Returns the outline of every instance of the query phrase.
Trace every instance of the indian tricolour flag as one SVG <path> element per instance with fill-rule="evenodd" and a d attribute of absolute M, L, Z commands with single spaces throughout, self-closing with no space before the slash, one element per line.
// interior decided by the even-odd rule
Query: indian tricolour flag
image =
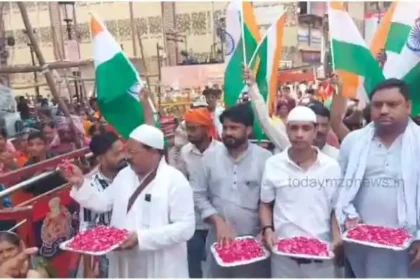
<path fill-rule="evenodd" d="M 413 100 L 412 113 L 414 115 L 420 114 L 420 97 L 417 93 L 420 86 L 420 2 L 399 2 L 394 2 L 389 9 L 382 20 L 373 40 L 371 48 L 373 53 L 381 49 L 386 49 L 387 59 L 383 68 L 383 73 L 386 78 L 398 78 L 406 81 L 411 91 Z"/>
<path fill-rule="evenodd" d="M 258 46 L 252 60 L 259 58 L 259 65 L 256 77 L 256 82 L 261 93 L 268 106 L 270 116 L 273 114 L 276 106 L 276 99 L 278 79 L 278 74 L 279 62 L 282 58 L 283 38 L 284 28 L 287 14 L 283 12 L 268 29 L 260 44 Z M 252 64 L 253 60 L 249 63 Z"/>
<path fill-rule="evenodd" d="M 138 96 L 139 92 L 143 86 L 138 73 L 132 64 L 121 49 L 120 45 L 114 39 L 102 22 L 92 15 L 90 21 L 93 49 L 93 55 L 95 70 L 96 85 L 98 105 L 102 115 L 123 137 L 127 138 L 134 128 L 144 123 L 144 118 L 143 109 Z"/>
<path fill-rule="evenodd" d="M 349 98 L 356 98 L 363 101 L 368 101 L 368 95 L 378 83 L 384 80 L 383 75 L 378 63 L 373 56 L 352 19 L 345 9 L 343 2 L 329 2 L 328 15 L 330 32 L 332 59 L 332 66 L 343 82 L 343 95 Z"/>
<path fill-rule="evenodd" d="M 237 103 L 244 89 L 243 74 L 243 65 L 245 61 L 248 64 L 260 40 L 259 29 L 255 17 L 253 8 L 251 2 L 243 2 L 239 0 L 234 0 L 229 3 L 226 14 L 226 28 L 225 39 L 226 43 L 225 66 L 226 64 L 224 79 L 224 102 L 227 107 L 234 105 Z"/>
<path fill-rule="evenodd" d="M 276 99 L 277 90 L 279 61 L 282 59 L 283 37 L 284 26 L 286 21 L 286 14 L 284 11 L 269 28 L 253 55 L 249 64 L 253 65 L 255 61 L 259 61 L 258 69 L 257 71 L 256 80 L 259 90 L 267 105 L 270 117 L 276 108 Z M 254 134 L 258 140 L 264 139 L 264 133 L 257 119 L 255 119 L 253 128 Z"/>

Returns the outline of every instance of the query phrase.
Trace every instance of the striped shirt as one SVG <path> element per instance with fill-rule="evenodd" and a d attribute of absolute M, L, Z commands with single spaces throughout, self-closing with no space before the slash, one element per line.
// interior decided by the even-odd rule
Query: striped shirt
<path fill-rule="evenodd" d="M 97 213 L 89 209 L 81 208 L 80 211 L 80 231 L 83 231 L 89 229 L 98 225 L 109 225 L 111 220 L 111 216 L 112 212 L 102 213 Z M 92 178 L 91 183 L 91 187 L 96 188 L 100 191 L 104 191 L 113 181 L 105 177 L 99 170 L 99 168 L 95 168 L 90 174 L 91 178 Z"/>

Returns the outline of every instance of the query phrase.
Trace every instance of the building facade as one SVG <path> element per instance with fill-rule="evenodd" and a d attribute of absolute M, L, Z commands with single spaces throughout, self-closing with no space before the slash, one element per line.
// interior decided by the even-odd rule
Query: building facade
<path fill-rule="evenodd" d="M 138 36 L 139 34 L 142 40 L 144 59 L 149 74 L 156 78 L 158 67 L 157 45 L 162 46 L 161 57 L 162 65 L 173 65 L 181 62 L 183 58 L 181 53 L 187 53 L 200 62 L 208 61 L 215 58 L 223 49 L 217 28 L 220 24 L 229 2 L 128 2 L 124 1 L 104 2 L 75 2 L 73 15 L 65 15 L 64 7 L 56 2 L 25 2 L 27 7 L 30 19 L 46 60 L 50 62 L 61 59 L 88 59 L 92 58 L 91 37 L 88 23 L 90 11 L 100 17 L 128 55 L 137 61 L 136 67 L 143 68 Z M 299 2 L 257 2 L 253 3 L 262 33 L 281 11 L 286 10 L 288 15 L 284 37 L 283 61 L 290 62 L 289 66 L 300 65 L 320 58 L 315 55 L 307 59 L 307 52 L 320 53 L 323 32 L 322 21 L 302 21 L 299 12 Z M 7 48 L 9 55 L 7 61 L 8 65 L 25 64 L 32 64 L 31 52 L 18 7 L 15 2 L 2 2 L 0 6 L 4 25 L 4 37 L 14 37 L 15 45 Z M 348 9 L 362 31 L 366 5 L 362 2 L 349 2 Z M 18 89 L 35 82 L 32 73 L 10 75 L 10 86 Z M 312 13 L 322 18 L 326 11 L 325 3 L 312 2 Z M 83 78 L 94 78 L 93 66 L 80 68 Z M 33 93 L 35 89 L 21 89 L 19 93 Z M 42 94 L 48 89 L 41 85 Z M 39 83 L 43 81 L 42 75 L 38 75 Z M 93 82 L 87 82 L 88 87 L 92 88 Z M 64 20 L 70 18 L 69 26 Z"/>

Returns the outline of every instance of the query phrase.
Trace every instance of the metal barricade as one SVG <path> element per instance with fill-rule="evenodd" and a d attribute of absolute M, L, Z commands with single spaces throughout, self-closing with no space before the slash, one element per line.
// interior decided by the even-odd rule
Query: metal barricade
<path fill-rule="evenodd" d="M 56 272 L 58 277 L 63 278 L 75 277 L 80 259 L 80 255 L 75 253 L 60 251 L 59 244 L 75 235 L 79 229 L 78 210 L 78 205 L 70 198 L 70 186 L 67 184 L 60 186 L 38 196 L 23 200 L 18 200 L 14 199 L 24 192 L 25 188 L 38 181 L 58 171 L 56 170 L 52 171 L 42 172 L 44 170 L 54 168 L 64 159 L 75 159 L 83 157 L 90 157 L 89 148 L 83 148 L 42 162 L 37 164 L 20 169 L 0 176 L 0 184 L 9 185 L 5 190 L 0 192 L 0 199 L 11 196 L 13 202 L 20 201 L 13 207 L 0 210 L 0 222 L 10 221 L 14 221 L 14 225 L 9 229 L 17 232 L 27 246 L 37 246 L 41 255 L 48 260 Z M 41 172 L 41 174 L 31 177 L 31 175 Z M 19 182 L 22 178 L 29 178 L 29 179 Z"/>

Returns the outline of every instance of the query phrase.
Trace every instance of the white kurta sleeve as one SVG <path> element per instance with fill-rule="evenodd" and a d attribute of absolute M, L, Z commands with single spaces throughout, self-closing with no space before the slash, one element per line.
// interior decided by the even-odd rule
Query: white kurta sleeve
<path fill-rule="evenodd" d="M 354 148 L 357 141 L 360 141 L 360 135 L 358 131 L 354 131 L 347 135 L 344 139 L 340 146 L 340 150 L 339 155 L 338 162 L 340 166 L 342 177 L 341 183 L 339 187 L 338 196 L 337 200 L 335 204 L 335 210 L 336 216 L 340 226 L 343 226 L 346 219 L 349 218 L 351 219 L 359 217 L 359 215 L 356 210 L 352 202 L 348 200 L 348 185 L 352 186 L 354 184 L 353 180 L 351 181 L 347 181 L 346 174 L 349 163 L 350 154 Z"/>
<path fill-rule="evenodd" d="M 195 229 L 195 218 L 193 197 L 193 193 L 189 183 L 181 173 L 179 173 L 172 180 L 173 187 L 168 197 L 169 205 L 169 219 L 170 223 L 159 228 L 145 229 L 141 229 L 137 230 L 138 243 L 140 251 L 153 251 L 158 250 L 188 241 L 193 236 Z"/>
<path fill-rule="evenodd" d="M 272 124 L 270 118 L 268 109 L 266 104 L 259 90 L 257 85 L 253 85 L 249 90 L 249 94 L 251 98 L 252 102 L 251 101 L 251 106 L 256 116 L 268 138 L 273 142 L 275 146 L 281 150 L 283 150 L 289 146 L 290 142 L 286 133 L 286 128 L 282 122 L 276 125 Z"/>
<path fill-rule="evenodd" d="M 73 199 L 83 207 L 92 210 L 96 212 L 101 213 L 107 212 L 112 210 L 113 203 L 112 194 L 113 184 L 112 184 L 102 192 L 91 186 L 91 179 L 85 178 L 83 184 L 79 189 L 72 187 L 70 195 Z"/>
<path fill-rule="evenodd" d="M 272 176 L 276 173 L 273 173 L 272 166 L 272 162 L 270 159 L 266 161 L 263 176 L 261 185 L 260 198 L 261 202 L 266 203 L 270 203 L 274 201 L 276 193 L 275 192 L 275 185 L 272 179 Z"/>
<path fill-rule="evenodd" d="M 341 170 L 344 176 L 346 171 L 349 159 L 349 155 L 353 146 L 351 142 L 351 137 L 345 137 L 340 146 L 339 155 L 337 160 L 341 168 Z"/>

